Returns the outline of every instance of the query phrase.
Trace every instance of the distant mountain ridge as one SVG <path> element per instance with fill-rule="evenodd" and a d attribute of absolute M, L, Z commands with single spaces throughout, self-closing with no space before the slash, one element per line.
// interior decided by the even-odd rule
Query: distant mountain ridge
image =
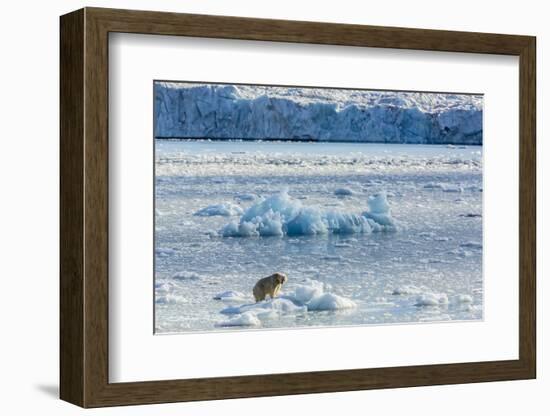
<path fill-rule="evenodd" d="M 210 84 L 155 82 L 155 138 L 308 140 L 321 141 L 338 141 L 398 143 L 452 144 L 482 144 L 483 122 L 483 97 L 478 95 L 400 92 L 338 89 Z"/>

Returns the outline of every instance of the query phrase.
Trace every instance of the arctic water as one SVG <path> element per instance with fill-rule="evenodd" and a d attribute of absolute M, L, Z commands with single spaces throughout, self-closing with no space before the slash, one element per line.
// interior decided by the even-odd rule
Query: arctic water
<path fill-rule="evenodd" d="M 364 325 L 477 320 L 483 319 L 482 240 L 482 147 L 444 145 L 253 141 L 164 140 L 155 139 L 155 333 L 166 333 L 274 328 Z M 255 304 L 251 291 L 256 281 L 275 272 L 285 273 L 288 277 L 279 297 Z"/>

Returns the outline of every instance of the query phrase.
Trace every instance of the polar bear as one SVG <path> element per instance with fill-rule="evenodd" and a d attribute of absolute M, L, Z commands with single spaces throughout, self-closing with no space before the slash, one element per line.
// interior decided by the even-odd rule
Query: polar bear
<path fill-rule="evenodd" d="M 282 273 L 277 272 L 267 277 L 260 279 L 255 285 L 253 289 L 253 293 L 256 303 L 266 299 L 268 294 L 272 299 L 278 295 L 280 291 L 282 286 L 288 279 L 286 275 Z"/>

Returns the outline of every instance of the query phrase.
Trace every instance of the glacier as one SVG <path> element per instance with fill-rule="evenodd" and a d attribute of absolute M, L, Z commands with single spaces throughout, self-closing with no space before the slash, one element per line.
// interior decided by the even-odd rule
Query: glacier
<path fill-rule="evenodd" d="M 154 86 L 155 138 L 271 140 L 290 140 L 436 144 L 481 145 L 483 129 L 483 96 L 471 94 L 437 93 L 360 90 L 321 88 L 264 86 L 155 81 Z"/>

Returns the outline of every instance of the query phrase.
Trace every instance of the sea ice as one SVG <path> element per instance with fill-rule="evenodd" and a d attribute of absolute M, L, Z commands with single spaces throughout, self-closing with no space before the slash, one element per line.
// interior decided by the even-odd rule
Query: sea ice
<path fill-rule="evenodd" d="M 155 218 L 156 224 L 155 321 L 157 331 L 173 333 L 211 329 L 221 321 L 235 317 L 235 323 L 245 324 L 251 320 L 238 316 L 251 311 L 239 310 L 232 314 L 219 314 L 226 307 L 253 303 L 251 289 L 257 278 L 281 269 L 290 278 L 274 306 L 254 307 L 254 313 L 262 328 L 361 325 L 429 321 L 446 314 L 457 320 L 482 319 L 484 298 L 481 247 L 460 247 L 461 243 L 482 242 L 482 218 L 461 218 L 460 214 L 482 214 L 482 193 L 467 190 L 468 185 L 482 185 L 482 159 L 471 152 L 452 151 L 465 162 L 456 165 L 448 150 L 441 146 L 430 146 L 312 143 L 159 141 L 157 145 L 157 207 L 164 215 Z M 368 234 L 364 221 L 373 232 L 375 221 L 369 222 L 363 211 L 373 215 L 390 213 L 399 223 L 399 234 Z M 244 212 L 237 216 L 200 217 L 191 215 L 202 208 L 228 202 L 241 207 Z M 425 292 L 447 293 L 450 306 L 415 307 L 416 298 Z M 356 303 L 353 313 L 317 312 L 314 307 L 342 307 L 347 302 L 337 302 L 325 293 L 344 297 Z M 439 189 L 423 189 L 424 184 L 430 183 L 461 184 L 465 192 L 448 194 Z M 234 221 L 237 234 L 255 236 L 250 238 L 223 238 L 220 233 L 223 226 Z M 357 190 L 354 197 L 336 198 L 334 190 L 341 187 Z M 303 281 L 307 277 L 334 284 L 334 291 L 319 283 L 317 288 Z M 333 235 L 332 227 L 344 232 L 347 226 L 351 231 L 365 229 L 363 233 Z M 320 225 L 325 235 L 299 235 Z M 288 200 L 278 195 L 266 203 L 277 190 L 289 188 Z M 396 194 L 395 198 L 368 198 L 383 191 Z M 218 296 L 224 300 L 211 299 L 231 289 L 244 295 Z M 440 263 L 421 264 L 418 259 L 443 259 Z M 472 297 L 473 303 L 458 301 L 460 293 Z M 292 220 L 297 235 L 286 235 Z M 197 273 L 174 278 L 181 271 Z M 406 285 L 414 285 L 417 290 L 401 290 Z M 257 195 L 257 199 L 238 197 L 246 194 Z M 281 311 L 282 303 L 289 306 L 288 312 Z M 363 187 L 368 180 L 373 180 L 373 186 Z M 250 216 L 240 221 L 250 207 Z M 281 237 L 262 237 L 274 233 Z M 385 307 L 384 296 L 391 301 Z M 340 206 L 326 206 L 336 201 Z M 298 313 L 289 311 L 299 306 Z"/>

